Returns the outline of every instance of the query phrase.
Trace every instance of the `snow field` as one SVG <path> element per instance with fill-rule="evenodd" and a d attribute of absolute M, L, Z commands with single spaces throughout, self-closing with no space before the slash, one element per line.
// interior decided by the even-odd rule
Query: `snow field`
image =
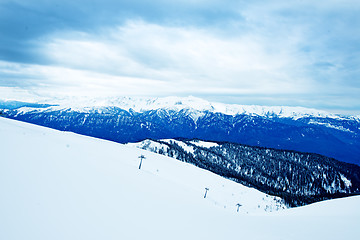
<path fill-rule="evenodd" d="M 359 233 L 360 216 L 359 211 L 360 197 L 355 197 L 324 202 L 296 209 L 286 210 L 276 213 L 254 212 L 253 216 L 236 212 L 234 202 L 246 201 L 245 194 L 253 197 L 249 202 L 257 200 L 262 193 L 241 186 L 208 172 L 169 158 L 107 141 L 54 130 L 6 119 L 0 117 L 0 239 L 8 240 L 15 239 L 183 239 L 223 239 L 228 238 L 255 239 L 356 239 Z M 143 160 L 142 170 L 138 170 L 139 158 L 142 153 L 147 157 Z M 203 199 L 204 187 L 209 187 L 208 197 Z M 235 198 L 229 197 L 229 193 L 235 193 Z M 340 214 L 346 211 L 353 214 Z M 229 206 L 225 210 L 223 205 Z"/>

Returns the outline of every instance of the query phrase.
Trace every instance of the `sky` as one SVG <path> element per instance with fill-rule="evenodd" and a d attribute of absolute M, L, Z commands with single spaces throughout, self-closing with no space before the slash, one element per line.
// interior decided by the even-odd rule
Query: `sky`
<path fill-rule="evenodd" d="M 251 105 L 302 106 L 349 114 L 360 114 L 360 0 L 330 0 L 326 1 L 300 0 L 287 1 L 197 0 L 190 1 L 178 0 L 134 0 L 130 1 L 116 0 L 26 0 L 0 0 L 0 99 L 33 100 L 52 97 L 79 96 L 100 97 L 109 96 L 139 96 L 143 97 L 194 96 L 217 102 Z"/>

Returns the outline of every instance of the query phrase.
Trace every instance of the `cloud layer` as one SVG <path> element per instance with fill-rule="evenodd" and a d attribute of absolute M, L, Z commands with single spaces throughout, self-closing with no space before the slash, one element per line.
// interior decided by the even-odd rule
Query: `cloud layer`
<path fill-rule="evenodd" d="M 62 95 L 132 95 L 141 96 L 194 95 L 215 101 L 245 104 L 278 105 L 296 105 L 348 112 L 360 112 L 360 69 L 360 47 L 359 16 L 360 4 L 356 1 L 328 1 L 324 4 L 310 1 L 264 1 L 228 1 L 226 5 L 221 1 L 151 1 L 97 1 L 63 1 L 56 3 L 38 0 L 26 1 L 3 1 L 0 5 L 0 85 L 3 92 L 13 89 L 20 89 L 43 96 Z"/>

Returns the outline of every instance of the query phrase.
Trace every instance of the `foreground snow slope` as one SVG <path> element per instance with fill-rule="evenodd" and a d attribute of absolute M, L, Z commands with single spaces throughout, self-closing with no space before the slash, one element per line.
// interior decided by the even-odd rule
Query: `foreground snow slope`
<path fill-rule="evenodd" d="M 255 239 L 354 239 L 359 233 L 360 215 L 359 210 L 360 198 L 356 197 L 320 203 L 316 205 L 269 214 L 263 210 L 282 206 L 270 197 L 265 197 L 262 201 L 262 193 L 246 188 L 184 163 L 178 161 L 114 143 L 65 132 L 61 132 L 7 119 L 0 118 L 0 239 L 224 239 L 229 237 Z M 146 155 L 141 171 L 138 167 L 140 153 Z M 234 205 L 235 199 L 244 205 L 238 214 Z M 209 187 L 208 197 L 203 199 L 204 187 Z M 261 205 L 260 210 L 252 208 L 251 201 Z M 247 215 L 245 210 L 252 214 Z"/>

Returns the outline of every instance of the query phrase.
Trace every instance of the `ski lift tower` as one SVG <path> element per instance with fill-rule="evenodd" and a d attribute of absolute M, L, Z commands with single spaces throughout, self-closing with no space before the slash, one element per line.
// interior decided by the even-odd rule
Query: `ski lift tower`
<path fill-rule="evenodd" d="M 141 155 L 137 158 L 140 158 L 139 170 L 140 168 L 141 170 L 142 160 L 145 159 L 147 158 L 143 155 Z"/>

